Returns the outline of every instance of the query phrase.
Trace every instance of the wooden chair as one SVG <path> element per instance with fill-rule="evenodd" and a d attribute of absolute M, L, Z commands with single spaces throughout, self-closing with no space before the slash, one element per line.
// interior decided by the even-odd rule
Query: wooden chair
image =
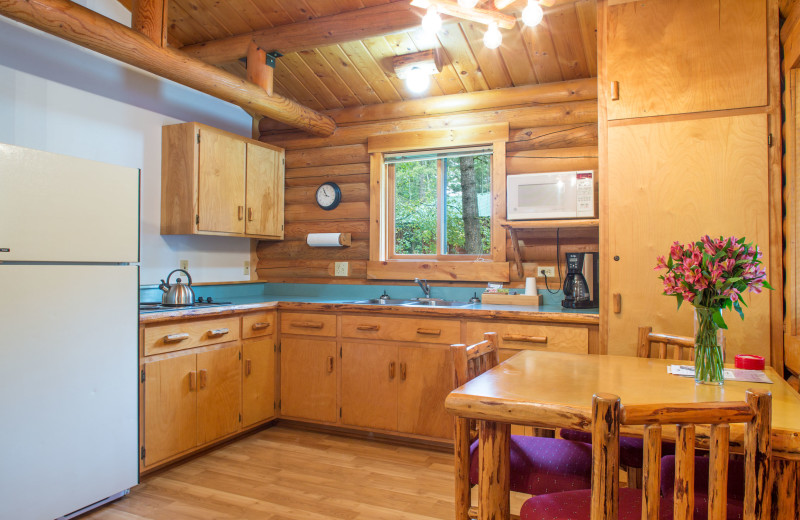
<path fill-rule="evenodd" d="M 591 479 L 591 446 L 585 443 L 549 438 L 512 435 L 510 445 L 510 486 L 512 491 L 534 495 L 562 491 L 589 488 Z M 477 517 L 477 509 L 470 507 L 470 489 L 478 480 L 478 455 L 476 422 L 457 417 L 455 433 L 456 520 L 464 520 Z M 474 378 L 499 364 L 497 333 L 491 332 L 484 334 L 484 340 L 470 346 L 459 344 L 451 345 L 454 367 L 454 387 L 462 386 Z"/>
<path fill-rule="evenodd" d="M 630 518 L 655 520 L 670 513 L 673 519 L 690 519 L 707 511 L 708 518 L 718 520 L 741 514 L 745 520 L 765 520 L 770 518 L 769 468 L 771 455 L 771 397 L 770 392 L 747 390 L 745 402 L 704 403 L 624 406 L 616 395 L 598 394 L 593 397 L 592 416 L 593 440 L 593 474 L 591 491 L 573 491 L 533 497 L 524 503 L 520 516 L 522 520 L 562 520 L 580 518 L 596 520 L 613 520 Z M 645 425 L 645 478 L 643 491 L 619 487 L 619 433 L 621 425 Z M 734 423 L 744 423 L 745 489 L 743 503 L 727 497 L 730 426 Z M 677 434 L 674 473 L 673 495 L 662 497 L 660 493 L 662 425 L 675 425 Z M 695 491 L 695 455 L 696 425 L 710 425 L 708 471 L 708 493 Z"/>
<path fill-rule="evenodd" d="M 652 327 L 638 327 L 638 340 L 637 357 L 648 358 L 654 357 L 654 351 L 659 359 L 669 359 L 694 361 L 694 338 L 652 332 Z M 626 471 L 628 487 L 641 488 L 642 481 L 643 453 L 644 445 L 642 439 L 631 437 L 622 437 L 620 444 L 620 465 Z M 571 430 L 562 430 L 561 436 L 566 439 L 582 442 L 591 442 L 591 435 L 586 432 Z M 672 446 L 665 445 L 665 450 L 671 451 Z M 657 351 L 652 347 L 658 346 Z"/>

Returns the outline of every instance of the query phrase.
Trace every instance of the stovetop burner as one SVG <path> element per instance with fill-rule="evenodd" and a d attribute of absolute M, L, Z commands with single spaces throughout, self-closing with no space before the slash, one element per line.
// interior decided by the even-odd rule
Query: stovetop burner
<path fill-rule="evenodd" d="M 160 302 L 139 302 L 139 312 L 148 312 L 181 309 L 217 306 L 222 305 L 229 305 L 233 302 L 216 301 L 209 297 L 207 298 L 199 297 L 194 304 L 187 304 L 171 305 Z"/>

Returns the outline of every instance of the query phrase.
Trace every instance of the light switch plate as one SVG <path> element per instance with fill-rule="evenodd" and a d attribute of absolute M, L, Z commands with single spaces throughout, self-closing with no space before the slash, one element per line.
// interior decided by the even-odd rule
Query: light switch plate
<path fill-rule="evenodd" d="M 554 278 L 555 276 L 555 268 L 552 266 L 539 266 L 537 269 L 537 276 L 545 276 Z"/>
<path fill-rule="evenodd" d="M 188 270 L 188 260 L 180 260 L 180 269 L 187 270 Z"/>
<path fill-rule="evenodd" d="M 335 262 L 335 273 L 334 271 L 335 276 L 348 276 L 348 272 L 349 264 L 348 262 Z"/>

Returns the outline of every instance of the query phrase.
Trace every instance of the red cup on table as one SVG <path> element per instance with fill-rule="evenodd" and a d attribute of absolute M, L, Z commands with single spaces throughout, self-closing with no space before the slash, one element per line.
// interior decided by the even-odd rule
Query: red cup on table
<path fill-rule="evenodd" d="M 761 356 L 745 354 L 735 355 L 735 368 L 739 369 L 756 370 L 764 370 L 765 366 L 765 359 Z"/>

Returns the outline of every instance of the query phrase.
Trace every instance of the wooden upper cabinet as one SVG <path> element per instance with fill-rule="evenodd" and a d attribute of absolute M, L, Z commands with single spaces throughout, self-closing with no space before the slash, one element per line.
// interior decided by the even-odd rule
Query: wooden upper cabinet
<path fill-rule="evenodd" d="M 283 238 L 284 151 L 279 148 L 197 123 L 185 123 L 162 127 L 162 175 L 161 234 L 205 234 L 279 239 Z"/>
<path fill-rule="evenodd" d="M 246 205 L 246 234 L 251 235 L 283 237 L 284 207 L 284 163 L 285 159 L 283 150 L 269 148 L 247 143 L 247 168 Z"/>
<path fill-rule="evenodd" d="M 606 61 L 608 78 L 608 120 L 763 106 L 768 105 L 767 34 L 767 0 L 639 0 L 611 5 L 608 9 L 608 45 Z"/>

